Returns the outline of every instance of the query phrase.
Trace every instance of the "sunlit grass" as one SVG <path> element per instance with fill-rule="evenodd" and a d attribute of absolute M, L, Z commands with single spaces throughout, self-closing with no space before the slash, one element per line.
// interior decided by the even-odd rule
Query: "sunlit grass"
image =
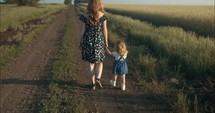
<path fill-rule="evenodd" d="M 174 66 L 174 65 L 183 67 L 182 68 L 183 72 L 187 73 L 187 78 L 200 78 L 206 75 L 212 76 L 214 72 L 215 58 L 215 41 L 212 39 L 203 37 L 199 37 L 191 33 L 188 33 L 179 28 L 175 27 L 162 27 L 156 28 L 149 24 L 140 22 L 140 21 L 125 17 L 117 15 L 108 14 L 109 20 L 109 26 L 113 31 L 117 32 L 122 35 L 126 35 L 128 40 L 133 43 L 137 45 L 145 44 L 148 47 L 158 55 L 161 57 L 165 57 L 168 58 L 168 62 Z"/>
<path fill-rule="evenodd" d="M 196 112 L 206 113 L 204 112 L 214 112 L 214 105 L 210 104 L 210 102 L 203 100 L 196 105 L 199 109 L 194 111 L 193 107 L 195 102 L 194 102 L 192 93 L 189 98 L 188 83 L 193 80 L 201 80 L 205 76 L 209 76 L 213 77 L 215 64 L 215 43 L 213 39 L 206 37 L 199 37 L 192 33 L 184 31 L 183 29 L 176 27 L 156 27 L 150 24 L 124 16 L 116 15 L 107 13 L 108 20 L 109 36 L 109 40 L 110 46 L 114 47 L 114 43 L 119 39 L 123 39 L 126 40 L 129 52 L 127 60 L 129 68 L 129 72 L 128 76 L 132 76 L 133 79 L 138 82 L 142 91 L 149 95 L 146 97 L 152 101 L 156 101 L 160 103 L 157 107 L 160 108 L 160 111 L 165 110 L 165 112 L 181 113 Z M 77 9 L 81 14 L 84 11 L 85 7 L 80 5 Z M 173 78 L 177 81 L 173 83 L 170 78 Z"/>
<path fill-rule="evenodd" d="M 0 30 L 1 32 L 5 31 L 9 29 L 16 29 L 21 26 L 21 24 L 30 20 L 38 18 L 42 18 L 49 15 L 62 9 L 64 9 L 68 6 L 62 4 L 54 5 L 40 5 L 37 7 L 22 6 L 10 5 L 2 5 L 1 3 L 1 8 L 0 25 L 1 23 Z"/>
<path fill-rule="evenodd" d="M 5 48 L 1 50 L 0 55 L 1 59 L 0 66 L 0 70 L 4 69 L 8 64 L 12 62 L 14 58 L 19 56 L 19 55 L 23 53 L 23 52 L 32 42 L 35 38 L 36 37 L 45 29 L 52 23 L 57 16 L 55 15 L 53 15 L 51 16 L 44 21 L 44 24 L 40 25 L 35 27 L 34 30 L 33 30 L 26 34 L 22 36 L 24 38 L 18 43 L 20 44 L 13 44 L 8 47 L 3 47 Z"/>
<path fill-rule="evenodd" d="M 74 47 L 74 39 L 76 35 L 74 21 L 72 18 L 73 15 L 69 12 L 67 21 L 65 29 L 65 31 L 60 42 L 60 46 L 59 50 L 55 59 L 52 63 L 50 68 L 50 78 L 49 83 L 47 88 L 49 92 L 46 95 L 44 99 L 42 99 L 39 105 L 41 107 L 40 112 L 41 113 L 86 113 L 86 107 L 85 109 L 83 103 L 84 101 L 82 95 L 78 95 L 74 93 L 74 88 L 73 86 L 75 85 L 74 74 L 75 69 L 74 64 L 74 60 L 75 60 L 73 56 L 75 50 Z"/>
<path fill-rule="evenodd" d="M 151 23 L 155 25 L 176 26 L 182 27 L 184 29 L 188 31 L 192 31 L 197 33 L 201 35 L 215 37 L 214 31 L 215 29 L 214 18 L 215 20 L 214 6 L 181 6 L 169 5 L 167 6 L 151 5 L 111 5 L 106 4 L 105 7 L 109 11 L 113 13 L 127 16 Z"/>

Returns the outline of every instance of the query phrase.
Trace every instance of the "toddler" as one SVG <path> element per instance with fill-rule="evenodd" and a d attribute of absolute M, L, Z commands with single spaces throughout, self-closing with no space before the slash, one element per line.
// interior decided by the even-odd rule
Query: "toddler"
<path fill-rule="evenodd" d="M 112 52 L 107 48 L 106 49 L 108 54 L 112 55 L 115 59 L 112 70 L 113 78 L 114 79 L 110 80 L 110 83 L 114 88 L 116 85 L 117 76 L 121 76 L 122 83 L 121 84 L 121 89 L 124 91 L 126 87 L 125 86 L 125 75 L 128 74 L 128 68 L 126 60 L 128 52 L 126 48 L 126 46 L 125 41 L 121 40 L 119 40 L 118 42 L 117 40 L 116 47 L 116 51 Z"/>

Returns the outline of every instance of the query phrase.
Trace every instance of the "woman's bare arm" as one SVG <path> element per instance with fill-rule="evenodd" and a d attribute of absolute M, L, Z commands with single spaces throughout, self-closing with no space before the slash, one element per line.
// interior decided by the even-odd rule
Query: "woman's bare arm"
<path fill-rule="evenodd" d="M 107 47 L 106 49 L 107 53 L 110 55 L 112 55 L 112 53 Z"/>
<path fill-rule="evenodd" d="M 103 34 L 105 42 L 105 46 L 108 47 L 108 33 L 107 26 L 107 22 L 106 19 L 103 23 Z"/>

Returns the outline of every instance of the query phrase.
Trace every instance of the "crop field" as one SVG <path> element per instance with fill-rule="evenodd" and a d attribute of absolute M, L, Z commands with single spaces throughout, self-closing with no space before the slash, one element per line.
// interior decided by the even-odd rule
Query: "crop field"
<path fill-rule="evenodd" d="M 89 75 L 89 63 L 83 61 L 81 54 L 80 43 L 82 34 L 81 30 L 85 26 L 80 20 L 80 15 L 86 12 L 86 4 L 69 5 L 57 4 L 41 4 L 36 7 L 9 5 L 1 5 L 0 30 L 1 35 L 0 40 L 0 66 L 1 76 L 0 80 L 1 94 L 0 112 L 28 112 L 53 113 L 57 112 L 62 113 L 116 113 L 130 113 L 134 112 L 143 113 L 215 113 L 215 108 L 214 104 L 215 96 L 215 58 L 214 7 L 210 6 L 175 6 L 129 5 L 116 5 L 104 4 L 107 18 L 108 37 L 109 49 L 115 52 L 115 45 L 118 40 L 125 40 L 128 51 L 128 56 L 126 60 L 128 64 L 129 72 L 126 76 L 126 90 L 122 91 L 120 87 L 120 76 L 115 88 L 109 84 L 112 77 L 112 67 L 114 60 L 111 56 L 105 55 L 104 65 L 101 79 L 103 89 L 95 85 L 96 89 L 92 91 L 92 79 Z"/>
<path fill-rule="evenodd" d="M 130 74 L 142 85 L 143 91 L 152 93 L 152 95 L 159 94 L 163 94 L 163 96 L 154 96 L 159 100 L 163 100 L 170 107 L 171 111 L 179 113 L 196 112 L 213 112 L 214 110 L 213 106 L 209 98 L 203 101 L 201 98 L 205 98 L 207 92 L 209 97 L 214 98 L 212 95 L 214 94 L 213 89 L 214 82 L 215 50 L 215 43 L 214 38 L 199 36 L 192 32 L 188 32 L 179 27 L 163 26 L 158 27 L 148 23 L 144 21 L 144 22 L 137 19 L 133 19 L 126 15 L 126 16 L 122 13 L 114 14 L 109 8 L 115 7 L 117 10 L 116 5 L 104 5 L 108 8 L 107 18 L 108 16 L 109 39 L 113 46 L 117 39 L 122 39 L 126 40 L 129 50 L 128 60 L 129 64 Z M 201 87 L 205 87 L 207 89 L 200 93 L 197 89 L 196 93 L 191 93 L 192 91 L 186 89 L 192 88 L 195 90 L 195 86 L 191 86 L 194 84 L 198 84 L 199 82 Z M 151 8 L 150 11 L 155 11 L 160 12 L 159 8 L 164 6 L 157 6 L 158 8 L 153 7 L 149 6 Z M 139 6 L 133 6 L 131 7 L 124 7 L 125 10 L 132 10 L 136 8 L 133 8 Z M 79 9 L 80 12 L 83 12 L 85 8 L 82 4 Z M 176 82 L 177 86 L 169 84 L 169 80 Z M 141 14 L 134 13 L 135 16 L 141 17 Z M 177 11 L 172 11 L 171 9 L 170 13 L 176 13 Z M 195 16 L 190 14 L 190 17 Z M 139 10 L 135 12 L 142 12 Z M 193 109 L 197 107 L 200 109 Z M 184 10 L 182 6 L 181 10 Z M 176 21 L 173 18 L 172 21 Z M 199 95 L 205 95 L 202 97 Z M 177 10 L 180 12 L 180 9 Z M 156 19 L 159 21 L 159 18 Z M 209 10 L 205 10 L 206 12 Z M 204 21 L 205 23 L 208 21 Z"/>
<path fill-rule="evenodd" d="M 1 25 L 0 28 L 0 32 L 3 32 L 9 29 L 15 29 L 20 28 L 22 23 L 28 22 L 30 20 L 38 18 L 42 18 L 60 10 L 65 8 L 66 6 L 67 5 L 59 4 L 57 5 L 41 5 L 37 7 L 26 7 L 28 6 L 22 7 L 18 7 L 15 5 L 1 5 L 1 15 L 0 20 Z M 21 12 L 23 13 L 20 13 Z"/>
<path fill-rule="evenodd" d="M 214 6 L 170 6 L 172 5 L 167 6 L 151 5 L 105 5 L 105 8 L 110 12 L 116 14 L 128 16 L 132 18 L 147 22 L 159 26 L 177 26 L 182 28 L 186 30 L 186 31 L 193 32 L 200 35 L 206 36 L 215 37 L 214 31 L 215 29 L 215 22 L 214 24 L 215 15 Z"/>

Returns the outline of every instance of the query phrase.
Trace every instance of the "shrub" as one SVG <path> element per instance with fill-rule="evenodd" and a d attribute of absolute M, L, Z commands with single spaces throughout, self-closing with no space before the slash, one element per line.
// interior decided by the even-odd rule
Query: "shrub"
<path fill-rule="evenodd" d="M 29 6 L 37 6 L 37 5 L 40 0 L 17 0 L 17 5 L 24 6 L 28 5 Z"/>

